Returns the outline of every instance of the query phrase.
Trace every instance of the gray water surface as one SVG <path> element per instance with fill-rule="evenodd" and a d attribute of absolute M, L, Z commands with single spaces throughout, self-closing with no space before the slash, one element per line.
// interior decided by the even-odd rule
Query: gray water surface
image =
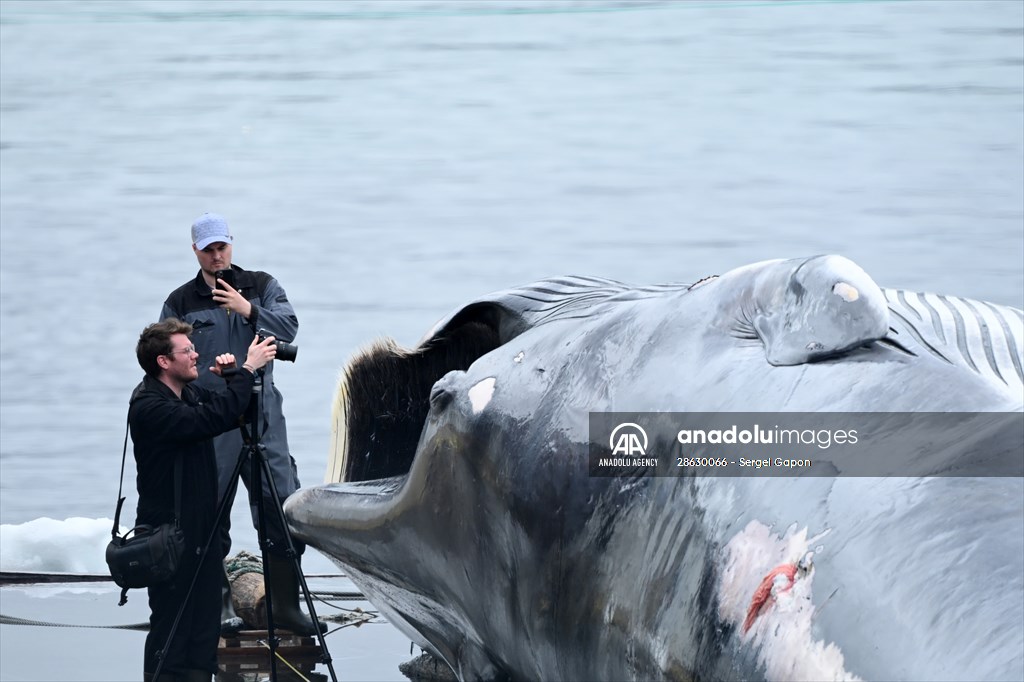
<path fill-rule="evenodd" d="M 112 517 L 128 393 L 141 377 L 133 349 L 141 327 L 154 320 L 167 293 L 196 273 L 188 226 L 204 210 L 224 213 L 236 232 L 235 262 L 279 277 L 300 316 L 298 363 L 275 371 L 286 401 L 291 447 L 305 485 L 322 481 L 330 438 L 330 401 L 347 357 L 381 334 L 411 345 L 441 316 L 477 294 L 568 272 L 642 283 L 689 281 L 758 260 L 837 252 L 856 261 L 882 285 L 948 293 L 1024 307 L 1024 2 L 568 2 L 552 0 L 487 2 L 23 2 L 2 0 L 0 21 L 0 522 L 13 525 L 39 517 Z M 236 548 L 255 546 L 242 504 L 235 506 Z"/>

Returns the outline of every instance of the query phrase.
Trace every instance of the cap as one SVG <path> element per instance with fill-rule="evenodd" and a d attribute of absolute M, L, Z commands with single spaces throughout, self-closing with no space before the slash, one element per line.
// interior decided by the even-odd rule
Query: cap
<path fill-rule="evenodd" d="M 191 228 L 192 241 L 197 249 L 203 250 L 212 243 L 218 242 L 233 243 L 233 238 L 225 218 L 219 214 L 211 213 L 205 213 L 195 220 Z"/>

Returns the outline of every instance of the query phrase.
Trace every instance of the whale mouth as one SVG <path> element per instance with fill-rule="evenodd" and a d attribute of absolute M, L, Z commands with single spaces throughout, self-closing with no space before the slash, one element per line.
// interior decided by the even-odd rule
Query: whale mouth
<path fill-rule="evenodd" d="M 613 280 L 577 275 L 551 278 L 482 296 L 441 320 L 414 348 L 403 348 L 389 338 L 382 338 L 354 356 L 344 369 L 334 401 L 332 439 L 326 483 L 342 483 L 378 480 L 409 474 L 430 408 L 430 392 L 435 383 L 450 371 L 466 370 L 479 358 L 537 326 L 561 320 L 587 318 L 602 304 L 656 297 L 690 288 L 688 283 L 635 288 Z"/>
<path fill-rule="evenodd" d="M 400 476 L 409 473 L 428 413 L 431 387 L 449 371 L 467 369 L 476 360 L 501 345 L 497 324 L 486 315 L 461 317 L 409 350 L 389 338 L 380 339 L 353 357 L 344 370 L 334 402 L 333 440 L 326 482 L 361 482 Z"/>

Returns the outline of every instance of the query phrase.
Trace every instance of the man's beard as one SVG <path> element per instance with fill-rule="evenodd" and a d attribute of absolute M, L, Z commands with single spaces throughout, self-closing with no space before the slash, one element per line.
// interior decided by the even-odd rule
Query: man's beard
<path fill-rule="evenodd" d="M 176 379 L 183 384 L 188 384 L 194 381 L 198 378 L 198 367 L 190 368 L 175 375 Z M 193 375 L 193 368 L 197 371 Z"/>

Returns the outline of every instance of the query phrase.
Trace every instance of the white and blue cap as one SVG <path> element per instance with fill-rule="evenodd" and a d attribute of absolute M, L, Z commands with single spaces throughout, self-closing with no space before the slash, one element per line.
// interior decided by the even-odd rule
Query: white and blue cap
<path fill-rule="evenodd" d="M 232 243 L 233 239 L 226 220 L 223 216 L 213 213 L 205 213 L 195 220 L 191 228 L 192 241 L 196 248 L 201 250 L 216 242 Z"/>

